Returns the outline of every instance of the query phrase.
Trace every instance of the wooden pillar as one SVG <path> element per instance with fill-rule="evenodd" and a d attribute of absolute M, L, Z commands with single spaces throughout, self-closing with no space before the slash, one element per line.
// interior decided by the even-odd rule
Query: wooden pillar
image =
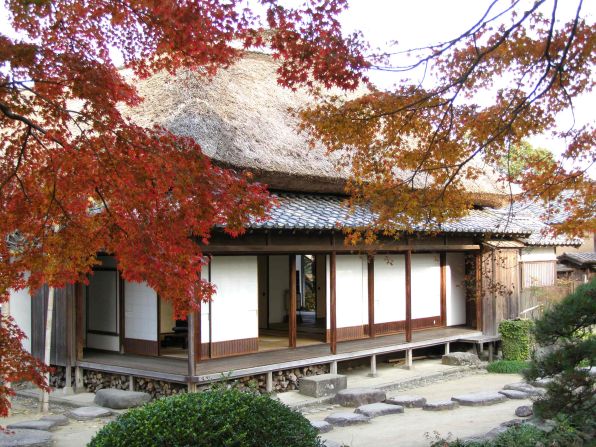
<path fill-rule="evenodd" d="M 368 256 L 367 268 L 368 278 L 368 315 L 369 337 L 374 338 L 376 334 L 375 334 L 374 311 L 375 313 L 374 304 L 374 256 L 370 255 L 372 256 Z"/>
<path fill-rule="evenodd" d="M 448 343 L 445 343 L 445 349 L 444 354 L 446 355 L 450 353 L 450 342 L 446 342 Z"/>
<path fill-rule="evenodd" d="M 411 349 L 407 349 L 406 351 L 406 355 L 404 369 L 412 369 L 413 367 L 413 350 Z"/>
<path fill-rule="evenodd" d="M 75 368 L 75 391 L 78 392 L 83 392 L 85 391 L 84 386 L 84 373 L 83 368 L 82 368 L 78 366 L 76 367 Z"/>
<path fill-rule="evenodd" d="M 131 375 L 129 377 L 129 391 L 135 391 L 134 382 L 134 377 L 135 376 Z"/>
<path fill-rule="evenodd" d="M 475 256 L 475 293 L 476 327 L 477 330 L 482 331 L 483 329 L 483 315 L 482 308 L 483 310 L 482 299 L 482 253 L 477 253 Z"/>
<path fill-rule="evenodd" d="M 412 310 L 411 301 L 411 251 L 407 250 L 405 257 L 405 270 L 406 304 L 406 342 L 412 342 L 412 315 L 411 308 Z"/>
<path fill-rule="evenodd" d="M 446 291 L 447 275 L 447 267 L 446 252 L 441 252 L 440 255 L 440 306 L 441 326 L 447 326 L 447 295 Z"/>
<path fill-rule="evenodd" d="M 377 375 L 377 362 L 376 355 L 373 354 L 371 357 L 370 362 L 370 371 L 369 376 L 372 377 L 376 377 Z"/>
<path fill-rule="evenodd" d="M 330 365 L 330 374 L 337 374 L 338 368 L 337 361 L 332 361 Z"/>
<path fill-rule="evenodd" d="M 297 309 L 297 300 L 296 289 L 297 285 L 296 274 L 296 255 L 290 255 L 289 270 L 289 297 L 290 301 L 288 318 L 289 326 L 289 348 L 296 348 L 297 328 L 297 321 L 296 317 Z"/>
<path fill-rule="evenodd" d="M 271 393 L 273 390 L 273 378 L 272 371 L 270 371 L 266 373 L 266 392 Z"/>
<path fill-rule="evenodd" d="M 332 252 L 330 255 L 330 347 L 332 355 L 337 353 L 337 343 L 336 300 L 336 253 Z"/>
<path fill-rule="evenodd" d="M 196 339 L 195 335 L 195 326 L 196 328 L 195 320 L 196 312 L 191 312 L 188 316 L 188 341 L 187 345 L 188 355 L 188 392 L 194 392 L 196 388 L 192 378 L 196 375 L 195 345 Z"/>

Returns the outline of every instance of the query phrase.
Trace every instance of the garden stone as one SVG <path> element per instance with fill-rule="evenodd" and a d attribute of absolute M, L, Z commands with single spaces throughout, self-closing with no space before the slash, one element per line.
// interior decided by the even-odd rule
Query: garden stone
<path fill-rule="evenodd" d="M 49 431 L 55 429 L 59 425 L 57 422 L 44 420 L 31 420 L 27 421 L 23 421 L 6 425 L 8 429 L 27 429 L 36 430 Z"/>
<path fill-rule="evenodd" d="M 492 405 L 503 402 L 508 399 L 507 397 L 497 392 L 480 392 L 476 393 L 472 393 L 455 396 L 451 398 L 451 400 L 457 402 L 461 405 L 466 406 L 487 406 Z"/>
<path fill-rule="evenodd" d="M 69 411 L 66 415 L 71 418 L 79 421 L 83 421 L 90 420 L 98 418 L 105 417 L 112 415 L 112 411 L 108 409 L 100 407 L 82 407 Z"/>
<path fill-rule="evenodd" d="M 363 405 L 355 409 L 355 413 L 362 414 L 371 418 L 391 414 L 396 414 L 405 412 L 403 406 L 385 403 L 374 403 L 372 404 Z"/>
<path fill-rule="evenodd" d="M 547 392 L 541 388 L 537 388 L 527 383 L 523 382 L 518 382 L 516 383 L 508 384 L 503 387 L 504 390 L 515 390 L 524 392 L 532 396 L 542 396 Z"/>
<path fill-rule="evenodd" d="M 323 374 L 305 377 L 302 377 L 299 382 L 299 393 L 307 396 L 314 397 L 321 397 L 335 394 L 340 391 L 347 388 L 347 376 L 336 374 Z"/>
<path fill-rule="evenodd" d="M 553 379 L 549 377 L 545 378 L 542 378 L 538 379 L 531 384 L 536 387 L 545 388 L 547 385 L 553 381 Z"/>
<path fill-rule="evenodd" d="M 407 394 L 403 396 L 399 396 L 386 399 L 385 403 L 394 405 L 398 405 L 402 406 L 406 408 L 422 408 L 425 403 L 427 402 L 426 398 L 419 396 L 412 395 L 408 396 Z"/>
<path fill-rule="evenodd" d="M 333 426 L 328 422 L 324 421 L 311 421 L 311 425 L 320 433 L 326 433 L 332 430 Z"/>
<path fill-rule="evenodd" d="M 69 424 L 69 419 L 65 416 L 60 414 L 58 415 L 47 415 L 40 418 L 40 420 L 47 421 L 53 421 L 55 422 L 57 426 L 63 426 Z"/>
<path fill-rule="evenodd" d="M 350 389 L 346 389 L 338 392 L 335 398 L 335 402 L 345 407 L 358 407 L 362 405 L 373 403 L 381 402 L 386 399 L 386 393 L 382 390 L 370 388 L 354 388 Z"/>
<path fill-rule="evenodd" d="M 117 409 L 126 409 L 142 405 L 150 401 L 151 397 L 148 393 L 106 388 L 97 391 L 94 401 L 96 405 L 108 408 Z"/>
<path fill-rule="evenodd" d="M 341 444 L 338 443 L 334 441 L 330 440 L 325 440 L 323 443 L 324 447 L 342 447 Z"/>
<path fill-rule="evenodd" d="M 51 433 L 45 431 L 26 429 L 15 429 L 8 433 L 4 431 L 0 431 L 0 447 L 52 447 Z"/>
<path fill-rule="evenodd" d="M 465 352 L 453 352 L 455 353 L 446 354 L 442 356 L 442 364 L 446 365 L 461 366 L 477 366 L 481 364 L 480 360 L 476 354 Z"/>
<path fill-rule="evenodd" d="M 533 408 L 530 406 L 519 406 L 515 411 L 515 415 L 519 417 L 529 417 L 533 415 Z"/>
<path fill-rule="evenodd" d="M 500 390 L 499 393 L 505 396 L 510 399 L 526 399 L 530 397 L 530 394 L 527 393 L 522 391 L 516 390 L 511 390 L 508 389 L 504 390 Z"/>
<path fill-rule="evenodd" d="M 325 421 L 335 426 L 341 427 L 359 424 L 365 423 L 369 422 L 370 418 L 364 415 L 355 413 L 343 412 L 339 412 L 337 413 L 333 413 L 326 417 Z"/>
<path fill-rule="evenodd" d="M 442 401 L 428 402 L 422 407 L 423 410 L 430 411 L 437 411 L 452 410 L 458 407 L 459 405 L 457 402 L 449 400 Z"/>

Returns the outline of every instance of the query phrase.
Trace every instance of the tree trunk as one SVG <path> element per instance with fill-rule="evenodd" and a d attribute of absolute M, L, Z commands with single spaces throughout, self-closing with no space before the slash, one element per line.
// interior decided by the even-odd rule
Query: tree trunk
<path fill-rule="evenodd" d="M 49 287 L 48 300 L 46 319 L 45 338 L 44 346 L 45 348 L 44 357 L 44 363 L 49 366 L 51 361 L 52 326 L 54 299 L 55 291 L 54 287 Z M 49 391 L 42 391 L 41 400 L 41 411 L 45 413 L 49 411 Z M 49 386 L 50 375 L 49 371 L 46 375 L 46 381 Z"/>
<path fill-rule="evenodd" d="M 10 315 L 10 298 L 1 304 L 1 315 L 5 317 L 9 317 Z M 11 395 L 6 393 L 5 397 L 8 401 L 9 405 L 8 406 L 8 412 L 7 416 L 10 416 L 11 404 Z M 3 383 L 6 388 L 11 388 L 11 385 L 12 386 L 10 382 Z M 1 326 L 2 322 L 0 319 L 0 324 Z"/>

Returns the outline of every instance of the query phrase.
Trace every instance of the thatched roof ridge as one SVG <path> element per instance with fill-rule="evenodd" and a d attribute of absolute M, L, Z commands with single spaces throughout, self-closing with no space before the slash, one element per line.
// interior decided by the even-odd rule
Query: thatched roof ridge
<path fill-rule="evenodd" d="M 161 125 L 176 134 L 191 137 L 201 144 L 203 151 L 217 163 L 238 169 L 249 169 L 262 181 L 278 189 L 308 192 L 342 193 L 350 171 L 340 163 L 341 154 L 327 154 L 322 144 L 310 149 L 307 135 L 298 132 L 299 118 L 290 111 L 310 106 L 315 99 L 304 89 L 293 91 L 278 85 L 276 71 L 278 64 L 270 55 L 249 52 L 230 67 L 221 70 L 210 80 L 188 70 L 180 70 L 175 77 L 163 71 L 145 80 L 134 82 L 144 102 L 129 112 L 137 124 L 144 126 Z M 465 181 L 466 190 L 476 196 L 479 205 L 499 206 L 506 189 L 495 183 L 493 174 L 482 178 Z"/>

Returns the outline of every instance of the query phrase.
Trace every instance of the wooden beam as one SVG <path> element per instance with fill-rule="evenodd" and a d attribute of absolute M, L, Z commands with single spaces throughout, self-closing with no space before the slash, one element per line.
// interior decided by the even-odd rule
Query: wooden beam
<path fill-rule="evenodd" d="M 272 245 L 220 245 L 215 243 L 208 245 L 201 245 L 204 253 L 209 255 L 228 254 L 232 253 L 237 254 L 306 254 L 328 253 L 331 248 L 337 253 L 355 254 L 373 251 L 377 253 L 404 253 L 409 250 L 416 253 L 423 253 L 447 251 L 453 252 L 462 251 L 475 251 L 480 250 L 480 245 L 475 244 L 431 245 L 396 245 L 384 244 L 361 246 L 338 245 L 335 247 L 328 244 L 294 244 Z"/>
<path fill-rule="evenodd" d="M 447 266 L 446 253 L 441 251 L 440 256 L 440 305 L 441 325 L 446 327 L 447 323 L 447 295 L 446 291 L 447 275 Z"/>
<path fill-rule="evenodd" d="M 336 253 L 332 252 L 330 255 L 330 345 L 331 353 L 336 355 L 337 351 L 337 334 L 336 311 Z"/>
<path fill-rule="evenodd" d="M 475 293 L 476 315 L 476 329 L 482 331 L 483 329 L 483 314 L 482 291 L 482 253 L 477 253 L 475 256 Z"/>
<path fill-rule="evenodd" d="M 374 256 L 368 256 L 367 262 L 368 284 L 368 315 L 369 337 L 374 338 L 376 334 L 375 333 L 375 328 L 374 315 L 375 311 L 374 304 Z"/>
<path fill-rule="evenodd" d="M 411 301 L 411 251 L 406 251 L 405 258 L 405 274 L 406 302 L 406 342 L 412 342 L 412 315 L 411 308 L 412 310 Z"/>
<path fill-rule="evenodd" d="M 195 319 L 196 313 L 192 312 L 187 315 L 188 325 L 188 340 L 187 344 L 188 366 L 188 391 L 190 392 L 194 391 L 194 384 L 192 379 L 196 374 L 195 347 Z"/>
<path fill-rule="evenodd" d="M 288 318 L 289 326 L 289 348 L 296 348 L 297 328 L 297 322 L 296 318 L 297 308 L 297 298 L 296 289 L 297 285 L 296 270 L 296 255 L 290 255 L 289 270 L 289 288 L 290 292 L 289 297 L 290 301 Z"/>

